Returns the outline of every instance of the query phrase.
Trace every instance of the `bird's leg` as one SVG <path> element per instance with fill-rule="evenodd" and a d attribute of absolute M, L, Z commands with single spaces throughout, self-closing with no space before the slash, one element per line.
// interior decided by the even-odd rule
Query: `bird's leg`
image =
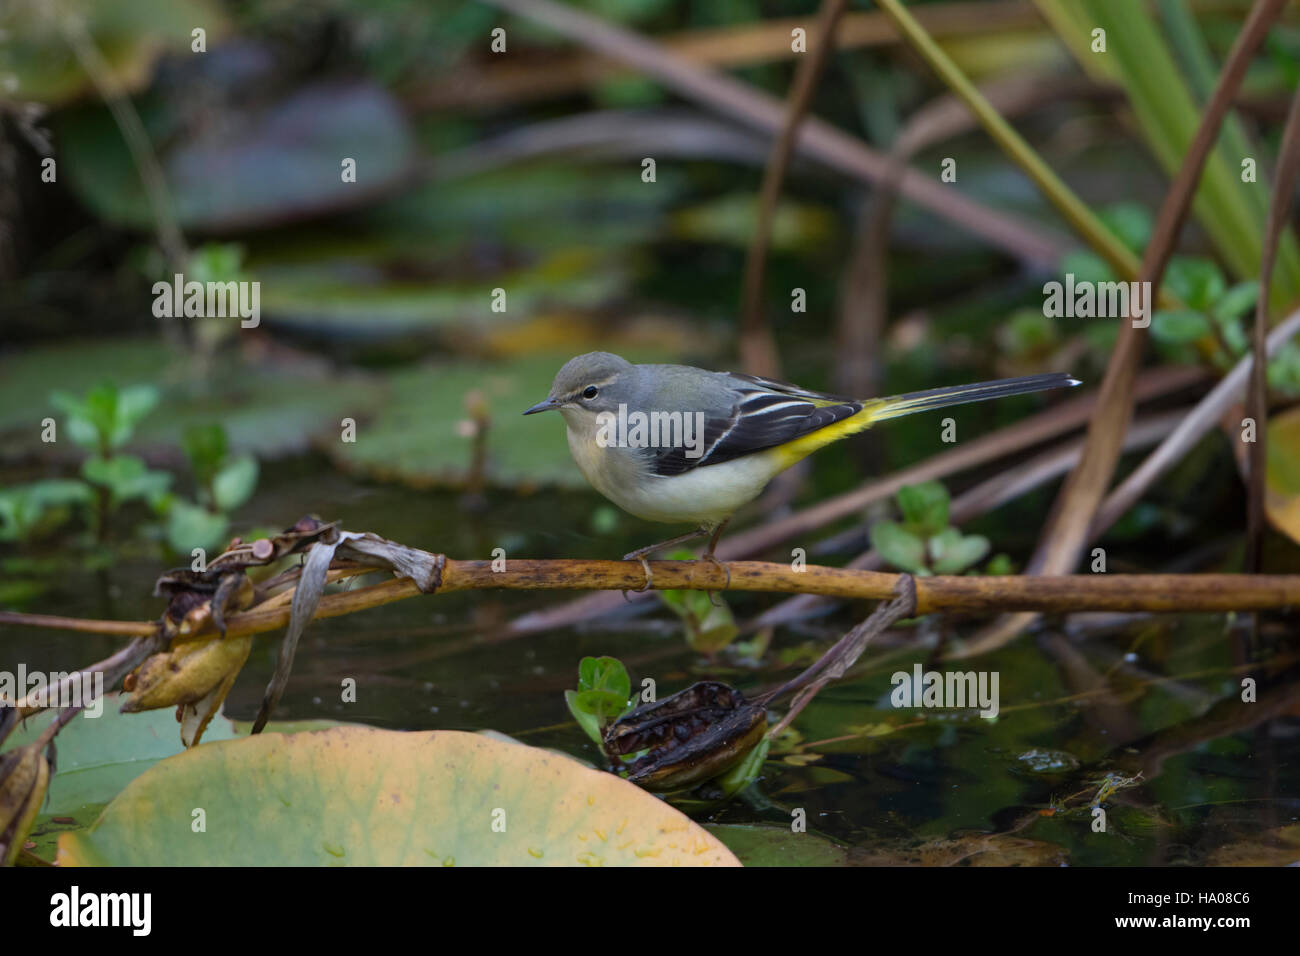
<path fill-rule="evenodd" d="M 722 532 L 725 528 L 730 518 L 724 520 L 714 529 L 706 550 L 702 556 L 703 560 L 709 561 L 722 568 L 726 573 L 726 580 L 723 590 L 730 589 L 731 573 L 728 565 L 719 561 L 714 553 Z M 708 592 L 711 604 L 715 606 L 720 606 L 720 602 L 714 602 L 715 592 Z"/>
<path fill-rule="evenodd" d="M 708 533 L 709 529 L 703 526 L 690 532 L 626 553 L 624 560 L 639 560 L 645 572 L 646 578 L 645 584 L 633 593 L 641 593 L 647 590 L 652 586 L 653 574 L 646 556 L 661 549 L 697 538 Z"/>

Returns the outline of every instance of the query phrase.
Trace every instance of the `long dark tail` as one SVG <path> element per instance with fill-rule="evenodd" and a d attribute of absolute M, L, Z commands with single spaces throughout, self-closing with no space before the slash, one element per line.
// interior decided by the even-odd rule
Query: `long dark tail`
<path fill-rule="evenodd" d="M 1065 373 L 1050 373 L 914 392 L 876 400 L 866 404 L 871 410 L 871 421 L 885 420 L 938 408 L 1057 388 L 1078 386 L 1080 381 Z"/>

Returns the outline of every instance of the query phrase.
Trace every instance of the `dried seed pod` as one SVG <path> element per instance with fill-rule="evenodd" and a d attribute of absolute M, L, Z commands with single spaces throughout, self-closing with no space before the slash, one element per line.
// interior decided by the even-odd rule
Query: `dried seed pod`
<path fill-rule="evenodd" d="M 37 743 L 0 755 L 0 865 L 11 866 L 21 849 L 35 819 L 48 787 L 51 767 L 44 753 L 44 745 Z"/>
<path fill-rule="evenodd" d="M 606 753 L 618 757 L 649 749 L 648 753 L 628 766 L 630 780 L 652 791 L 664 792 L 683 789 L 720 775 L 737 763 L 762 740 L 766 727 L 766 708 L 746 701 L 742 693 L 720 682 L 704 681 L 660 701 L 636 709 L 607 728 L 604 739 Z"/>
<path fill-rule="evenodd" d="M 128 698 L 122 705 L 121 710 L 128 713 L 194 703 L 205 697 L 226 678 L 234 675 L 241 669 L 251 649 L 252 635 L 217 639 L 180 642 L 166 652 L 150 656 L 134 673 L 134 682 Z"/>
<path fill-rule="evenodd" d="M 220 709 L 237 676 L 237 672 L 231 672 L 211 691 L 203 698 L 196 702 L 183 704 L 178 708 L 177 718 L 180 725 L 180 736 L 184 747 L 189 748 L 197 745 L 211 720 Z"/>

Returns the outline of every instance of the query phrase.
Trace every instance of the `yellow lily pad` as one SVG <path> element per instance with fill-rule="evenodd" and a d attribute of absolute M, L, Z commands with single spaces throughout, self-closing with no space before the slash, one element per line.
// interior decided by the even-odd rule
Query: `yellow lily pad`
<path fill-rule="evenodd" d="M 740 865 L 735 856 L 715 837 L 671 807 L 620 778 L 539 749 L 456 731 L 400 732 L 356 726 L 289 735 L 273 734 L 208 744 L 159 762 L 117 796 L 90 830 L 61 835 L 57 862 L 66 865 Z"/>

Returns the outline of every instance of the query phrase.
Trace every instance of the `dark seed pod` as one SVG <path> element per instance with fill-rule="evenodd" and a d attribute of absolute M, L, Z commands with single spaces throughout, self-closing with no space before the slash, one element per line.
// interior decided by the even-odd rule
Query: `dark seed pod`
<path fill-rule="evenodd" d="M 608 727 L 604 739 L 606 753 L 615 758 L 645 750 L 649 752 L 628 766 L 628 779 L 650 790 L 664 792 L 683 789 L 724 773 L 760 742 L 766 730 L 766 708 L 748 703 L 740 692 L 720 682 L 700 682 L 667 698 L 638 708 Z"/>

